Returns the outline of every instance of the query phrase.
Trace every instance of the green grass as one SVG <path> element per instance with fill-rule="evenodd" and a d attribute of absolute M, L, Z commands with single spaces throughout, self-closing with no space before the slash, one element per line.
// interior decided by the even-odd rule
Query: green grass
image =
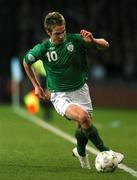
<path fill-rule="evenodd" d="M 90 159 L 92 166 L 92 171 L 81 169 L 78 161 L 74 159 L 71 155 L 71 151 L 74 145 L 69 142 L 42 128 L 30 122 L 18 115 L 13 111 L 12 107 L 8 106 L 2 106 L 1 104 L 0 109 L 0 180 L 58 180 L 95 180 L 99 179 L 104 180 L 123 180 L 137 179 L 122 170 L 118 169 L 113 173 L 98 173 L 95 169 L 94 165 L 95 156 L 90 153 Z M 124 109 L 95 109 L 94 114 L 94 123 L 98 128 L 101 135 L 108 146 L 117 151 L 123 152 L 125 155 L 125 159 L 124 163 L 128 166 L 136 170 L 137 170 L 137 152 L 137 114 L 136 110 Z M 70 134 L 70 135 L 74 135 L 75 126 L 75 122 L 70 122 L 60 116 L 53 110 L 53 120 L 49 122 L 49 123 Z"/>

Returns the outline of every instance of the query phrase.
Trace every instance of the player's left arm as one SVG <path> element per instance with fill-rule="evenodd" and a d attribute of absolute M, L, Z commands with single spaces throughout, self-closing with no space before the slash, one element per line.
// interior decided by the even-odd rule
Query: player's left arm
<path fill-rule="evenodd" d="M 83 29 L 83 30 L 80 31 L 81 36 L 85 42 L 89 43 L 93 43 L 92 44 L 97 46 L 101 48 L 108 48 L 109 46 L 109 44 L 105 39 L 101 38 L 94 38 L 93 34 L 92 33 L 88 31 Z"/>

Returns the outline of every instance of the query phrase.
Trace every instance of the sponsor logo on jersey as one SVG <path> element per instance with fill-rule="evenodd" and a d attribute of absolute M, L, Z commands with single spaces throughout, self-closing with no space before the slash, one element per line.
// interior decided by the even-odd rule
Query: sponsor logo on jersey
<path fill-rule="evenodd" d="M 74 50 L 74 46 L 71 42 L 66 45 L 67 46 L 67 50 L 71 52 L 75 51 Z"/>
<path fill-rule="evenodd" d="M 55 47 L 50 47 L 49 49 L 50 51 L 55 50 Z"/>
<path fill-rule="evenodd" d="M 35 61 L 35 57 L 31 54 L 28 54 L 28 60 L 32 62 Z"/>

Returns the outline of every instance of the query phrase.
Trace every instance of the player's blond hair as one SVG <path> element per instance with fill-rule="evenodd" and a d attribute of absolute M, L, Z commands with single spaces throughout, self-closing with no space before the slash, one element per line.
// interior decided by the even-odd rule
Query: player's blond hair
<path fill-rule="evenodd" d="M 47 14 L 44 20 L 44 27 L 46 31 L 51 32 L 52 32 L 53 27 L 56 25 L 66 25 L 65 19 L 62 14 L 61 14 L 58 12 L 51 12 Z"/>

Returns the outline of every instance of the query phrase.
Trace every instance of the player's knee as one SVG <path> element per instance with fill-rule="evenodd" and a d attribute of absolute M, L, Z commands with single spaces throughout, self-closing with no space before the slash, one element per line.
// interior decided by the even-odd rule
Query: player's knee
<path fill-rule="evenodd" d="M 80 114 L 79 112 L 78 119 L 80 124 L 89 123 L 89 116 L 88 112 L 84 111 L 83 110 Z"/>

